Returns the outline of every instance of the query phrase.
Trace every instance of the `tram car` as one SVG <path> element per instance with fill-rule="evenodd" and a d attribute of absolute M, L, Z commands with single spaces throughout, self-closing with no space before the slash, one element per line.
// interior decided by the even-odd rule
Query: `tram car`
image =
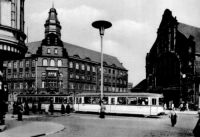
<path fill-rule="evenodd" d="M 102 101 L 106 107 L 106 113 L 128 114 L 137 114 L 147 116 L 156 116 L 164 113 L 163 102 L 163 96 L 162 94 L 148 93 L 105 93 L 104 92 Z M 98 113 L 100 109 L 100 102 L 99 104 L 100 98 L 100 94 L 98 93 L 82 93 L 75 96 L 75 102 L 74 106 L 75 112 L 96 112 Z"/>
<path fill-rule="evenodd" d="M 37 106 L 39 101 L 40 101 L 42 109 L 43 110 L 45 109 L 45 105 L 49 105 L 51 101 L 53 103 L 54 107 L 54 111 L 61 111 L 61 105 L 63 101 L 65 108 L 67 104 L 69 104 L 71 109 L 73 108 L 73 97 L 68 95 L 45 95 L 41 94 L 43 95 L 38 95 L 32 94 L 34 95 L 27 94 L 29 95 L 18 95 L 17 97 L 17 101 L 21 102 L 22 103 L 27 102 L 29 106 L 30 109 L 32 109 L 32 107 L 33 101 L 37 108 Z"/>

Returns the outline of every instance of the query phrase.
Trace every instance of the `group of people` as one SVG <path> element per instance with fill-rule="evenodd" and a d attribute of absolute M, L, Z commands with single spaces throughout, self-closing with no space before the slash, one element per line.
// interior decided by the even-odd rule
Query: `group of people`
<path fill-rule="evenodd" d="M 14 116 L 14 115 L 18 115 L 18 120 L 21 121 L 22 121 L 22 115 L 29 115 L 30 109 L 28 103 L 29 102 L 20 103 L 22 102 L 14 102 L 13 105 L 13 118 Z M 42 106 L 41 102 L 38 102 L 37 106 L 33 101 L 32 105 L 32 109 L 31 109 L 33 114 L 37 114 L 35 113 L 42 114 L 43 112 Z M 54 111 L 54 106 L 52 102 L 51 101 L 49 105 L 47 102 L 44 106 L 44 110 L 45 114 L 49 114 L 50 111 L 51 115 L 53 115 Z M 66 109 L 63 102 L 61 105 L 61 114 L 64 115 L 66 113 L 68 116 L 70 113 L 70 105 L 68 104 L 66 105 Z"/>

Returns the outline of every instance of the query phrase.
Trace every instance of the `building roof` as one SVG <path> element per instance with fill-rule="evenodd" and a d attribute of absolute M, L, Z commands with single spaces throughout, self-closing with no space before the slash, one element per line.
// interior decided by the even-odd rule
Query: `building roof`
<path fill-rule="evenodd" d="M 67 52 L 69 57 L 75 57 L 75 56 L 80 58 L 81 59 L 88 59 L 93 62 L 99 63 L 101 62 L 100 57 L 101 57 L 101 53 L 96 51 L 91 50 L 86 48 L 81 47 L 71 44 L 64 42 L 63 41 L 63 45 Z M 105 54 L 104 53 L 103 59 L 104 57 L 104 61 L 108 66 L 114 65 L 119 68 L 124 69 L 126 69 L 123 66 L 116 57 Z M 28 50 L 26 56 L 27 57 L 31 56 L 31 54 L 36 54 L 36 53 L 38 49 L 41 45 L 42 41 L 38 41 L 34 42 L 26 43 Z"/>
<path fill-rule="evenodd" d="M 200 28 L 199 28 L 192 26 L 182 23 L 179 22 L 178 26 L 178 30 L 184 35 L 188 38 L 190 37 L 190 35 L 194 37 L 194 40 L 196 44 L 195 45 L 196 53 L 200 53 Z"/>

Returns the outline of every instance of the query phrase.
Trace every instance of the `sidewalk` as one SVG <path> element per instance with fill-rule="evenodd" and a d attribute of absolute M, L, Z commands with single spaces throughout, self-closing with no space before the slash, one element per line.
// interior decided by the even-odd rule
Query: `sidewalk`
<path fill-rule="evenodd" d="M 176 110 L 176 113 L 179 114 L 198 114 L 198 111 L 184 111 Z M 171 110 L 165 110 L 163 111 L 167 114 L 169 114 Z"/>
<path fill-rule="evenodd" d="M 32 122 L 16 121 L 17 125 L 11 128 L 9 128 L 0 133 L 0 137 L 30 137 L 46 135 L 55 133 L 60 131 L 64 129 L 65 127 L 63 125 L 51 122 Z M 12 121 L 17 119 L 16 114 L 14 118 L 10 117 L 13 115 L 9 114 L 8 114 L 6 115 L 6 119 L 7 121 L 11 120 Z M 36 116 L 23 116 L 23 118 L 34 117 L 38 117 Z"/>

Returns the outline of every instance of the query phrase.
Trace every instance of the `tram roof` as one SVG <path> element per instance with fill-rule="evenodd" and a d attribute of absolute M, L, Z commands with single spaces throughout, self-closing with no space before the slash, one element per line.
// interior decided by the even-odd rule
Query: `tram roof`
<path fill-rule="evenodd" d="M 141 96 L 150 97 L 163 97 L 163 95 L 162 94 L 152 93 L 103 93 L 105 97 L 106 96 L 140 96 L 143 97 Z M 81 94 L 77 94 L 76 96 L 100 96 L 100 93 L 79 93 Z"/>

